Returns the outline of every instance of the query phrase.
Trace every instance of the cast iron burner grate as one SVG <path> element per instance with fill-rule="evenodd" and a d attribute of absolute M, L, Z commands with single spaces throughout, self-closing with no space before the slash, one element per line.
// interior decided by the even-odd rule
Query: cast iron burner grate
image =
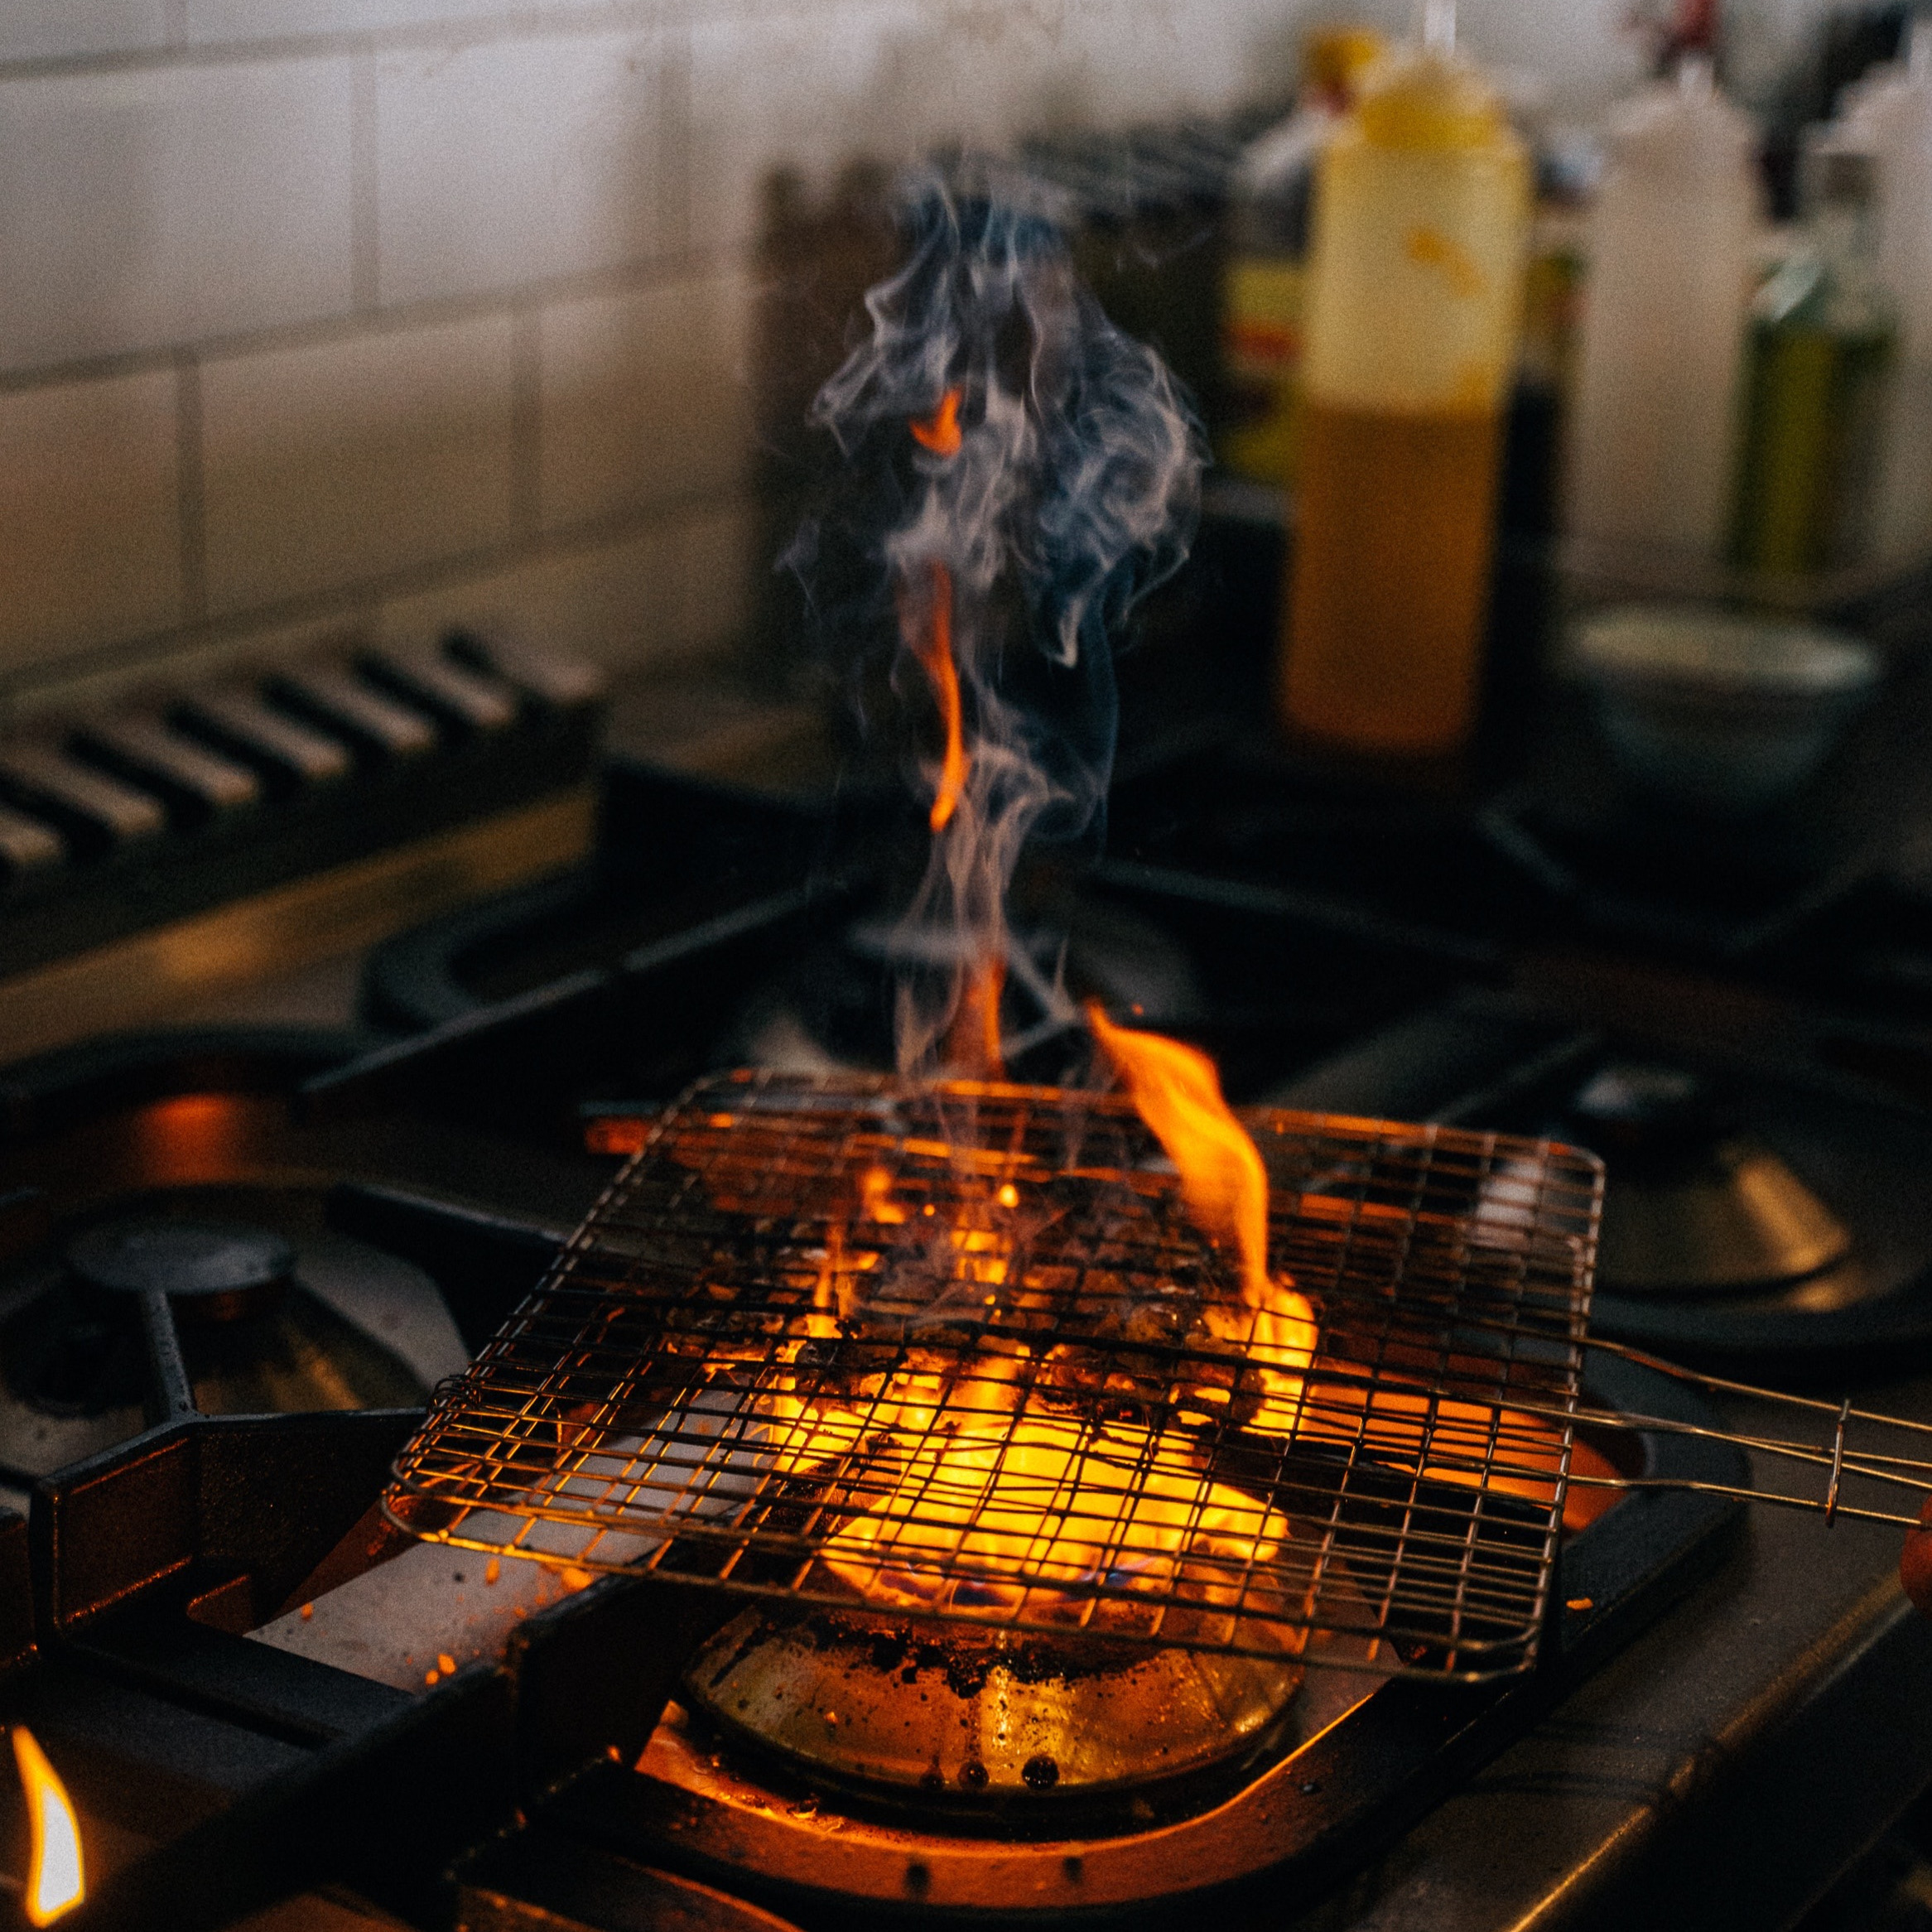
<path fill-rule="evenodd" d="M 966 1621 L 1013 1633 L 1092 1636 L 1258 1655 L 1344 1656 L 1401 1674 L 1479 1681 L 1528 1666 L 1544 1620 L 1571 1449 L 1602 1182 L 1595 1158 L 1545 1141 L 1279 1111 L 1245 1116 L 1270 1171 L 1270 1268 L 1312 1303 L 1318 1334 L 1306 1375 L 1292 1373 L 1280 1325 L 1245 1303 L 1235 1265 L 1197 1232 L 1161 1149 L 1123 1098 L 996 1084 L 808 1079 L 748 1071 L 699 1085 L 666 1113 L 530 1298 L 438 1403 L 398 1464 L 386 1507 L 417 1535 L 593 1570 L 668 1569 L 749 1594 Z"/>

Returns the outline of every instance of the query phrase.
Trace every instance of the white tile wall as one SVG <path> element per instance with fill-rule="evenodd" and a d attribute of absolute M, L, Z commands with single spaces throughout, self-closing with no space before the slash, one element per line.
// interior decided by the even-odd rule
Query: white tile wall
<path fill-rule="evenodd" d="M 159 47 L 166 40 L 168 26 L 166 0 L 6 0 L 0 6 L 0 60 L 46 59 Z"/>
<path fill-rule="evenodd" d="M 1049 53 L 1057 115 L 1103 126 L 1138 117 L 1197 111 L 1246 93 L 1248 44 L 1279 15 L 1279 9 L 1257 6 L 1250 0 L 1067 0 L 1058 17 L 1057 42 Z"/>
<path fill-rule="evenodd" d="M 561 301 L 546 306 L 541 316 L 540 503 L 547 524 L 566 524 L 731 489 L 744 475 L 749 430 L 743 335 L 747 294 L 742 277 L 730 275 L 682 280 L 649 289 Z"/>
<path fill-rule="evenodd" d="M 0 369 L 167 345 L 338 313 L 349 303 L 350 179 L 349 68 L 346 60 L 322 59 L 46 75 L 0 83 Z"/>
<path fill-rule="evenodd" d="M 910 6 L 862 7 L 715 21 L 694 27 L 691 37 L 691 137 L 687 156 L 692 237 L 704 246 L 740 249 L 756 235 L 759 221 L 759 185 L 771 166 L 784 164 L 820 181 L 846 156 L 861 152 L 894 159 L 913 152 L 913 140 L 903 123 L 893 47 L 918 37 L 919 19 Z"/>
<path fill-rule="evenodd" d="M 404 644 L 426 644 L 456 624 L 477 624 L 569 653 L 614 665 L 671 654 L 679 648 L 677 592 L 664 533 L 655 528 L 614 542 L 555 552 L 446 582 L 432 589 L 391 599 L 383 606 L 379 626 L 383 638 Z"/>
<path fill-rule="evenodd" d="M 378 68 L 378 283 L 385 304 L 467 294 L 645 261 L 655 252 L 661 230 L 659 147 L 663 131 L 663 46 L 650 36 L 602 35 L 499 41 L 455 50 L 402 50 L 382 55 Z"/>
<path fill-rule="evenodd" d="M 281 36 L 378 30 L 484 19 L 504 12 L 503 0 L 184 0 L 186 38 L 191 45 L 264 40 Z"/>
<path fill-rule="evenodd" d="M 678 517 L 666 527 L 667 571 L 675 596 L 668 648 L 682 655 L 700 656 L 724 648 L 742 634 L 749 617 L 757 581 L 771 568 L 771 559 L 755 555 L 754 542 L 761 522 L 751 507 L 741 502 Z"/>
<path fill-rule="evenodd" d="M 1105 123 L 1279 92 L 1301 32 L 1328 0 L 0 0 L 0 706 L 85 660 L 97 682 L 175 651 L 182 667 L 385 607 L 386 623 L 418 626 L 501 613 L 604 658 L 712 648 L 742 626 L 763 558 L 747 490 L 744 320 L 762 179 L 781 164 L 824 182 L 846 158 L 901 159 L 949 137 L 991 142 L 1057 117 Z M 1462 0 L 1465 34 L 1486 56 L 1546 67 L 1567 113 L 1628 70 L 1619 0 Z M 1786 26 L 1825 0 L 1737 0 Z M 1412 0 L 1352 0 L 1348 9 L 1400 24 Z"/>
<path fill-rule="evenodd" d="M 202 373 L 207 593 L 211 612 L 232 612 L 347 585 L 506 541 L 513 535 L 513 322 L 506 316 L 488 316 L 440 326 L 403 329 L 211 360 Z"/>
<path fill-rule="evenodd" d="M 4 594 L 0 595 L 0 667 L 62 657 L 79 649 L 168 628 L 180 620 L 181 585 L 175 377 L 164 372 L 0 394 L 0 531 L 4 531 Z"/>
<path fill-rule="evenodd" d="M 741 245 L 758 231 L 759 185 L 773 166 L 790 166 L 819 184 L 855 151 L 891 161 L 954 140 L 990 145 L 1049 122 L 1106 124 L 1178 111 L 1208 110 L 1251 95 L 1279 94 L 1293 65 L 1257 74 L 1257 51 L 1282 57 L 1284 11 L 1277 0 L 1046 0 L 1040 4 L 966 3 L 940 8 L 874 0 L 830 14 L 817 9 L 710 21 L 692 29 L 691 176 L 693 234 Z M 1290 64 L 1297 36 L 1285 35 Z"/>

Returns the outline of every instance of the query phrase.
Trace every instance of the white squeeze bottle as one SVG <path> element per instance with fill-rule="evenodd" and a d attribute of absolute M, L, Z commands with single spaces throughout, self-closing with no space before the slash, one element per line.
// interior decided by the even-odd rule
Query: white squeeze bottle
<path fill-rule="evenodd" d="M 1761 204 L 1751 123 L 1716 91 L 1707 57 L 1686 55 L 1674 79 L 1651 86 L 1619 108 L 1611 125 L 1606 170 L 1586 239 L 1585 306 L 1568 451 L 1568 523 L 1571 531 L 1592 539 L 1714 555 L 1722 541 L 1729 501 L 1741 367 Z"/>
<path fill-rule="evenodd" d="M 1932 549 L 1932 19 L 1921 17 L 1913 26 L 1907 61 L 1857 88 L 1843 118 L 1851 142 L 1875 156 L 1878 180 L 1877 277 L 1892 299 L 1897 318 L 1897 346 L 1881 441 L 1873 551 L 1877 556 L 1901 559 Z"/>

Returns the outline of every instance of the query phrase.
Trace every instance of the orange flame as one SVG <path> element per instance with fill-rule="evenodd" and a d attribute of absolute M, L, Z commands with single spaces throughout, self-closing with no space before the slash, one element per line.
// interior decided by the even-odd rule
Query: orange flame
<path fill-rule="evenodd" d="M 985 1079 L 1003 1078 L 1005 1069 L 1000 1030 L 1000 1005 L 1005 976 L 1005 961 L 995 956 L 969 976 L 947 1035 L 947 1059 L 953 1068 Z"/>
<path fill-rule="evenodd" d="M 902 1224 L 907 1218 L 905 1208 L 891 1198 L 893 1181 L 891 1173 L 884 1167 L 875 1167 L 866 1170 L 860 1183 L 865 1217 L 881 1224 Z"/>
<path fill-rule="evenodd" d="M 82 1853 L 77 1819 L 65 1789 L 35 1738 L 23 1725 L 12 1728 L 12 1744 L 30 1817 L 31 1855 L 23 1906 L 29 1921 L 36 1927 L 47 1925 L 81 1901 L 84 1892 Z"/>
<path fill-rule="evenodd" d="M 931 682 L 945 731 L 946 742 L 938 787 L 929 814 L 929 826 L 937 835 L 952 819 L 965 787 L 970 763 L 963 743 L 961 691 L 952 642 L 952 582 L 948 566 L 935 560 L 930 566 L 930 611 L 915 610 L 913 599 L 901 599 L 901 619 L 908 643 Z"/>
<path fill-rule="evenodd" d="M 1021 1188 L 990 1183 L 1008 1159 L 932 1142 L 908 1143 L 908 1150 L 961 1159 L 990 1183 L 983 1214 L 970 1202 L 943 1235 L 918 1237 L 923 1257 L 949 1249 L 962 1308 L 1011 1308 L 1019 1327 L 988 1328 L 971 1357 L 940 1367 L 929 1351 L 833 1394 L 814 1377 L 759 1394 L 758 1438 L 780 1472 L 820 1485 L 829 1527 L 818 1560 L 865 1598 L 906 1607 L 1082 1620 L 1096 1614 L 1087 1591 L 1103 1588 L 1096 1627 L 1223 1641 L 1248 1618 L 1274 1627 L 1279 1641 L 1306 1607 L 1265 1573 L 1292 1530 L 1279 1507 L 1204 1473 L 1186 1433 L 1042 1410 L 1035 1383 L 1052 1390 L 1055 1349 L 1038 1356 L 1024 1323 L 1038 1286 L 1019 1256 Z M 1204 1309 L 1210 1328 L 1249 1365 L 1240 1379 L 1264 1398 L 1243 1427 L 1363 1449 L 1380 1462 L 1431 1480 L 1553 1502 L 1562 1481 L 1564 1443 L 1544 1421 L 1479 1400 L 1457 1400 L 1402 1373 L 1363 1385 L 1364 1366 L 1343 1356 L 1318 1362 L 1313 1310 L 1285 1275 L 1269 1276 L 1265 1250 L 1243 1252 L 1244 1283 L 1263 1296 L 1260 1306 Z M 1225 1102 L 1211 1062 L 1175 1042 L 1115 1027 L 1092 1011 L 1089 1019 L 1180 1168 L 1184 1199 L 1218 1241 L 1265 1242 L 1266 1173 L 1259 1154 Z M 868 1241 L 862 1230 L 921 1227 L 883 1164 L 855 1170 L 853 1220 L 831 1224 L 806 1334 L 829 1339 L 892 1303 L 891 1237 Z M 1563 1520 L 1573 1530 L 1607 1508 L 1608 1491 L 1568 1496 Z M 1592 1453 L 1576 1444 L 1572 1462 L 1589 1471 Z"/>
<path fill-rule="evenodd" d="M 1240 1260 L 1244 1297 L 1252 1307 L 1265 1306 L 1271 1288 L 1266 1263 L 1268 1188 L 1265 1169 L 1253 1142 L 1226 1106 L 1215 1065 L 1204 1053 L 1160 1035 L 1118 1027 L 1110 1022 L 1097 1002 L 1088 1002 L 1086 1016 L 1097 1041 L 1124 1080 L 1137 1110 L 1180 1173 L 1183 1199 L 1204 1232 L 1235 1249 Z"/>
<path fill-rule="evenodd" d="M 961 687 L 952 645 L 952 579 L 947 566 L 936 560 L 929 563 L 929 601 L 924 607 L 910 594 L 902 594 L 899 605 L 902 634 L 932 683 L 945 733 L 945 747 L 938 783 L 929 812 L 929 827 L 936 836 L 952 822 L 964 791 L 971 763 L 964 742 Z M 1000 1005 L 1005 971 L 1003 961 L 993 959 L 969 980 L 951 1029 L 947 1056 L 954 1067 L 986 1077 L 1000 1077 L 1004 1066 L 1000 1038 Z M 929 426 L 914 423 L 915 434 Z"/>
<path fill-rule="evenodd" d="M 1097 1580 L 1165 1593 L 1186 1583 L 1197 1602 L 1232 1604 L 1248 1566 L 1270 1562 L 1289 1530 L 1279 1513 L 1240 1491 L 1202 1477 L 1144 1428 L 1119 1423 L 1091 1430 L 1069 1419 L 1029 1415 L 995 1431 L 913 1436 L 911 1448 L 876 1458 L 868 1472 L 871 1506 L 836 1531 L 822 1554 L 827 1567 L 866 1593 L 941 1607 L 961 1597 L 1008 1611 L 1049 1608 L 1062 1592 Z M 813 1433 L 816 1453 L 831 1447 L 821 1428 Z M 1251 1583 L 1245 1607 L 1261 1609 Z M 960 1575 L 976 1569 L 985 1573 L 976 1583 Z M 992 1581 L 1019 1574 L 1027 1584 Z"/>
<path fill-rule="evenodd" d="M 963 744 L 960 689 L 952 640 L 953 587 L 950 571 L 942 561 L 931 562 L 930 612 L 913 609 L 911 600 L 901 600 L 901 621 L 908 644 L 932 682 L 946 733 L 946 746 L 939 784 L 928 820 L 933 833 L 940 832 L 952 817 L 965 784 L 969 763 Z M 958 419 L 961 395 L 957 387 L 947 389 L 931 418 L 910 420 L 908 426 L 915 441 L 924 449 L 947 459 L 957 454 L 963 439 Z"/>
<path fill-rule="evenodd" d="M 773 1390 L 759 1398 L 764 1439 L 783 1472 L 827 1485 L 836 1525 L 820 1550 L 820 1561 L 865 1597 L 910 1607 L 1083 1616 L 1082 1586 L 1106 1586 L 1102 1619 L 1137 1628 L 1158 1614 L 1213 1620 L 1215 1629 L 1248 1616 L 1292 1617 L 1294 1608 L 1254 1578 L 1291 1533 L 1284 1515 L 1269 1504 L 1202 1473 L 1188 1439 L 1118 1418 L 1099 1423 L 1040 1411 L 1029 1397 L 1041 1363 L 1021 1334 L 991 1330 L 965 1365 L 898 1368 L 836 1396 Z M 1030 1278 L 1014 1270 L 1016 1228 L 1005 1214 L 1022 1205 L 1021 1191 L 1009 1180 L 990 1191 L 984 1217 L 968 1205 L 941 1239 L 952 1250 L 949 1276 L 988 1309 L 1028 1305 Z M 1302 1298 L 1270 1283 L 1266 1308 L 1230 1312 L 1224 1336 L 1253 1362 L 1265 1396 L 1256 1427 L 1289 1431 L 1307 1349 L 1291 1361 L 1284 1340 Z M 860 1293 L 863 1279 L 891 1292 L 875 1270 L 887 1250 L 852 1255 L 841 1239 L 830 1238 L 807 1332 L 821 1337 L 879 1299 Z M 856 1226 L 903 1226 L 913 1219 L 892 1197 L 889 1172 L 873 1166 L 856 1173 Z M 1164 1613 L 1131 1601 L 1139 1592 L 1186 1606 Z M 962 1150 L 933 1142 L 923 1150 L 961 1157 Z M 1005 1163 L 995 1155 L 986 1168 L 989 1180 Z"/>
<path fill-rule="evenodd" d="M 1291 1432 L 1301 1395 L 1300 1375 L 1312 1358 L 1318 1335 L 1312 1308 L 1285 1278 L 1277 1283 L 1267 1265 L 1268 1188 L 1265 1168 L 1253 1142 L 1227 1106 L 1212 1060 L 1192 1048 L 1156 1034 L 1116 1027 L 1095 1001 L 1088 1003 L 1086 1016 L 1096 1038 L 1125 1082 L 1135 1107 L 1179 1172 L 1183 1200 L 1197 1225 L 1215 1241 L 1234 1250 L 1240 1266 L 1243 1299 L 1253 1315 L 1246 1333 L 1223 1337 L 1242 1342 L 1250 1357 L 1260 1363 L 1270 1400 L 1256 1427 Z"/>
<path fill-rule="evenodd" d="M 935 454 L 949 458 L 957 454 L 961 446 L 962 434 L 958 421 L 961 393 L 957 387 L 947 389 L 931 418 L 912 420 L 909 425 L 912 435 L 921 446 Z"/>

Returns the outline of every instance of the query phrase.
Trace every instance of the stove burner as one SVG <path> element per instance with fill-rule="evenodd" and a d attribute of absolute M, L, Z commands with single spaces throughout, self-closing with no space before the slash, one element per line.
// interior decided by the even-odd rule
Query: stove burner
<path fill-rule="evenodd" d="M 155 1218 L 120 1221 L 89 1229 L 69 1242 L 65 1254 L 69 1268 L 79 1284 L 107 1294 L 167 1294 L 179 1316 L 201 1321 L 230 1322 L 262 1311 L 278 1299 L 291 1281 L 296 1259 L 294 1249 L 274 1232 L 241 1223 Z"/>
<path fill-rule="evenodd" d="M 1607 1292 L 1658 1296 L 1733 1293 L 1808 1279 L 1846 1259 L 1853 1244 L 1847 1228 L 1776 1152 L 1756 1136 L 1734 1130 L 1705 1082 L 1678 1067 L 1642 1062 L 1612 1062 L 1598 1070 L 1569 1101 L 1563 1130 L 1605 1156 L 1610 1168 L 1600 1239 L 1598 1279 Z"/>
<path fill-rule="evenodd" d="M 185 1403 L 203 1414 L 255 1414 L 415 1404 L 467 1355 L 432 1281 L 404 1260 L 324 1226 L 321 1192 L 302 1188 L 205 1186 L 155 1191 L 75 1216 L 47 1246 L 0 1270 L 0 1487 L 23 1486 L 60 1467 L 127 1439 Z M 180 1386 L 167 1395 L 155 1350 L 170 1335 L 164 1353 L 179 1356 Z"/>
<path fill-rule="evenodd" d="M 1187 952 L 1155 920 L 1097 898 L 1074 896 L 1039 923 L 1016 933 L 1004 1007 L 1005 1046 L 1016 1077 L 1079 1082 L 1089 1073 L 1091 1051 L 1084 1029 L 1068 1021 L 1076 999 L 1097 995 L 1113 1010 L 1159 1015 L 1163 1024 L 1187 1025 L 1207 1010 Z M 889 1070 L 895 1063 L 894 1010 L 899 988 L 924 974 L 942 976 L 948 963 L 885 920 L 867 918 L 807 949 L 752 993 L 722 1048 L 727 1060 L 801 1075 Z M 1060 988 L 1067 1012 L 1052 1014 L 1024 990 L 1028 982 Z"/>
<path fill-rule="evenodd" d="M 750 1609 L 724 1627 L 689 1668 L 682 1696 L 727 1736 L 751 1743 L 809 1780 L 858 1788 L 872 1796 L 949 1812 L 993 1805 L 1007 1819 L 1015 1799 L 1025 1811 L 1062 1815 L 1067 1804 L 1171 1782 L 1212 1768 L 1241 1770 L 1271 1746 L 1303 1676 L 1296 1645 L 1273 1657 L 1236 1656 L 914 1626 L 872 1615 L 824 1612 L 800 1616 Z"/>
<path fill-rule="evenodd" d="M 1658 1162 L 1700 1150 L 1721 1128 L 1708 1086 L 1694 1074 L 1675 1067 L 1639 1062 L 1612 1062 L 1602 1067 L 1573 1096 L 1569 1111 L 1575 1121 L 1595 1131 L 1594 1146 L 1607 1157 Z"/>
<path fill-rule="evenodd" d="M 1369 1632 L 1309 1638 L 1305 1678 L 1250 1752 L 1192 1778 L 1090 1792 L 1090 1805 L 1054 1804 L 1070 1766 L 1056 1756 L 1056 1789 L 1044 1795 L 1025 1785 L 1025 1758 L 1014 1751 L 1019 1785 L 1005 1804 L 975 1808 L 956 1776 L 942 1809 L 839 1777 L 742 1747 L 744 1719 L 720 1723 L 716 1694 L 700 1710 L 687 1686 L 667 1708 L 624 1792 L 598 1807 L 595 1828 L 638 1865 L 696 1867 L 714 1881 L 815 1929 L 861 1923 L 913 1932 L 942 1925 L 1183 1925 L 1274 1922 L 1282 1900 L 1317 1896 L 1383 1837 L 1486 1759 L 1519 1721 L 1588 1670 L 1660 1606 L 1650 1580 L 1687 1574 L 1684 1551 L 1721 1547 L 1715 1532 L 1738 1507 L 1716 1494 L 1658 1488 L 1622 1496 L 1609 1517 L 1565 1538 L 1565 1636 L 1542 1671 L 1476 1690 L 1364 1681 L 1351 1669 L 1316 1667 L 1364 1655 Z M 1628 1475 L 1721 1485 L 1744 1480 L 1742 1457 L 1713 1434 L 1718 1418 L 1681 1385 L 1608 1355 L 1591 1354 L 1584 1374 L 1588 1402 L 1691 1424 L 1690 1432 L 1595 1438 L 1628 1459 Z M 778 1616 L 764 1607 L 745 1613 L 701 1655 L 729 1659 L 733 1637 Z M 1679 1542 L 1695 1523 L 1704 1544 Z"/>

